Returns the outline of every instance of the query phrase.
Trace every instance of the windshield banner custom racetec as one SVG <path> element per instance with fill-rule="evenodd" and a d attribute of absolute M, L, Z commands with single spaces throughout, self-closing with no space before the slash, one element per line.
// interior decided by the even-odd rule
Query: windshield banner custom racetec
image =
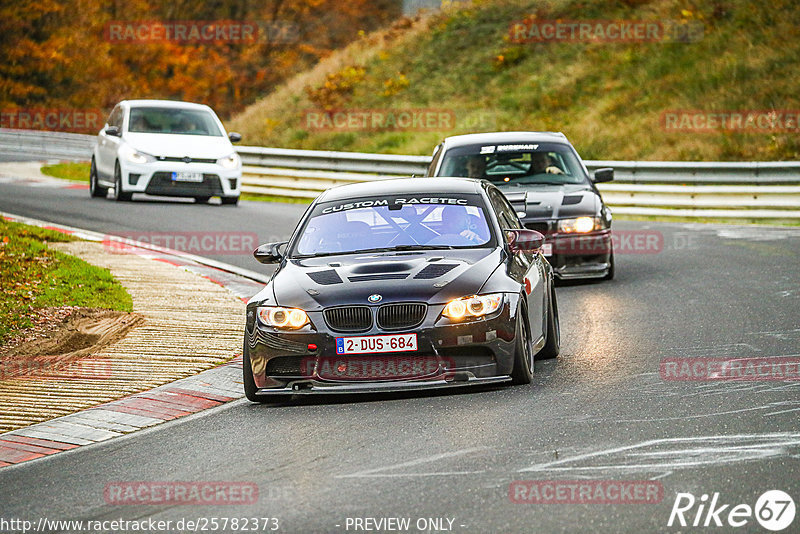
<path fill-rule="evenodd" d="M 364 197 L 318 204 L 304 223 L 294 253 L 304 256 L 342 254 L 366 251 L 424 248 L 430 249 L 441 248 L 485 246 L 493 240 L 480 195 L 446 194 L 413 194 L 407 195 Z"/>

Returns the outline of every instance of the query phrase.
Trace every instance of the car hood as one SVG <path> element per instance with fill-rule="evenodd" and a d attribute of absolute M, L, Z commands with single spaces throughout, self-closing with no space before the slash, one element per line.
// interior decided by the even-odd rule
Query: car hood
<path fill-rule="evenodd" d="M 555 219 L 599 214 L 601 200 L 589 184 L 566 184 L 564 185 L 518 186 L 506 186 L 500 188 L 517 212 L 527 214 L 521 219 Z"/>
<path fill-rule="evenodd" d="M 233 148 L 229 140 L 225 137 L 189 135 L 137 133 L 127 133 L 124 140 L 136 150 L 155 156 L 176 157 L 183 157 L 188 156 L 194 158 L 217 159 L 227 156 L 233 152 Z"/>
<path fill-rule="evenodd" d="M 278 305 L 299 307 L 311 311 L 338 305 L 370 304 L 368 297 L 374 294 L 381 295 L 380 303 L 407 301 L 434 303 L 444 303 L 451 299 L 478 293 L 487 280 L 500 264 L 503 252 L 501 248 L 489 249 L 473 249 L 345 255 L 289 260 L 270 282 Z"/>

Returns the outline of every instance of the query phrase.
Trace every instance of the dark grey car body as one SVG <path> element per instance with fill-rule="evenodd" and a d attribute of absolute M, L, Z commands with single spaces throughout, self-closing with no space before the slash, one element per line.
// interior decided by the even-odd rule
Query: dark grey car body
<path fill-rule="evenodd" d="M 540 151 L 549 149 L 561 151 L 574 157 L 577 163 L 578 183 L 546 184 L 504 182 L 502 174 L 486 175 L 505 195 L 515 208 L 525 227 L 544 233 L 551 248 L 547 253 L 556 275 L 559 279 L 588 278 L 612 278 L 614 274 L 614 261 L 611 231 L 612 211 L 605 204 L 595 182 L 613 180 L 613 169 L 601 169 L 591 176 L 576 151 L 563 134 L 551 132 L 495 132 L 447 137 L 436 148 L 426 176 L 454 176 L 452 172 L 443 173 L 443 163 L 451 153 L 480 155 L 486 147 L 517 145 L 537 147 Z M 559 232 L 559 221 L 589 216 L 602 221 L 598 228 L 580 235 Z"/>
<path fill-rule="evenodd" d="M 441 388 L 477 384 L 529 381 L 534 357 L 556 357 L 560 340 L 552 268 L 538 250 L 544 237 L 523 228 L 506 198 L 489 182 L 464 179 L 407 178 L 341 186 L 324 191 L 310 206 L 288 243 L 273 243 L 260 246 L 255 255 L 260 262 L 280 265 L 264 289 L 248 301 L 244 344 L 243 373 L 246 396 L 254 401 L 294 394 L 332 393 Z M 458 247 L 429 246 L 347 252 L 297 253 L 305 231 L 315 214 L 350 210 L 362 203 L 398 199 L 423 203 L 465 198 L 485 212 L 492 236 L 482 245 Z M 346 356 L 336 349 L 350 337 L 407 334 L 417 336 L 418 348 L 412 352 Z M 484 294 L 502 295 L 502 305 L 492 314 L 458 323 L 442 315 L 445 307 L 452 299 Z M 277 306 L 304 309 L 310 322 L 291 332 L 264 323 L 258 309 Z M 522 244 L 522 239 L 531 239 L 529 247 Z"/>

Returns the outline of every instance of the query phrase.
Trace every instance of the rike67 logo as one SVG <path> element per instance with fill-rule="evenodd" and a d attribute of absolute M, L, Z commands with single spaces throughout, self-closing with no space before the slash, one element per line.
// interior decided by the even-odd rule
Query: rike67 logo
<path fill-rule="evenodd" d="M 710 500 L 708 494 L 703 494 L 698 500 L 692 493 L 678 493 L 671 511 L 667 526 L 696 527 L 730 527 L 737 528 L 751 524 L 754 517 L 762 528 L 775 532 L 786 530 L 795 520 L 796 508 L 795 503 L 790 495 L 780 490 L 770 490 L 762 494 L 757 500 L 754 507 L 744 503 L 733 506 L 722 502 L 718 492 L 713 493 Z"/>

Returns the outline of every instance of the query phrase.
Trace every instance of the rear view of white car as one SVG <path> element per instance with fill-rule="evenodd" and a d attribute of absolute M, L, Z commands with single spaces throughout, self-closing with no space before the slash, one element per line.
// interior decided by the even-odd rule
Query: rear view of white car
<path fill-rule="evenodd" d="M 134 193 L 194 198 L 197 202 L 206 202 L 212 197 L 220 197 L 222 204 L 236 205 L 240 195 L 242 167 L 240 158 L 230 143 L 240 141 L 241 136 L 233 132 L 227 135 L 221 121 L 209 106 L 194 103 L 160 100 L 129 100 L 116 105 L 98 136 L 91 161 L 90 190 L 91 197 L 105 197 L 109 189 L 113 189 L 116 201 L 130 201 Z"/>

